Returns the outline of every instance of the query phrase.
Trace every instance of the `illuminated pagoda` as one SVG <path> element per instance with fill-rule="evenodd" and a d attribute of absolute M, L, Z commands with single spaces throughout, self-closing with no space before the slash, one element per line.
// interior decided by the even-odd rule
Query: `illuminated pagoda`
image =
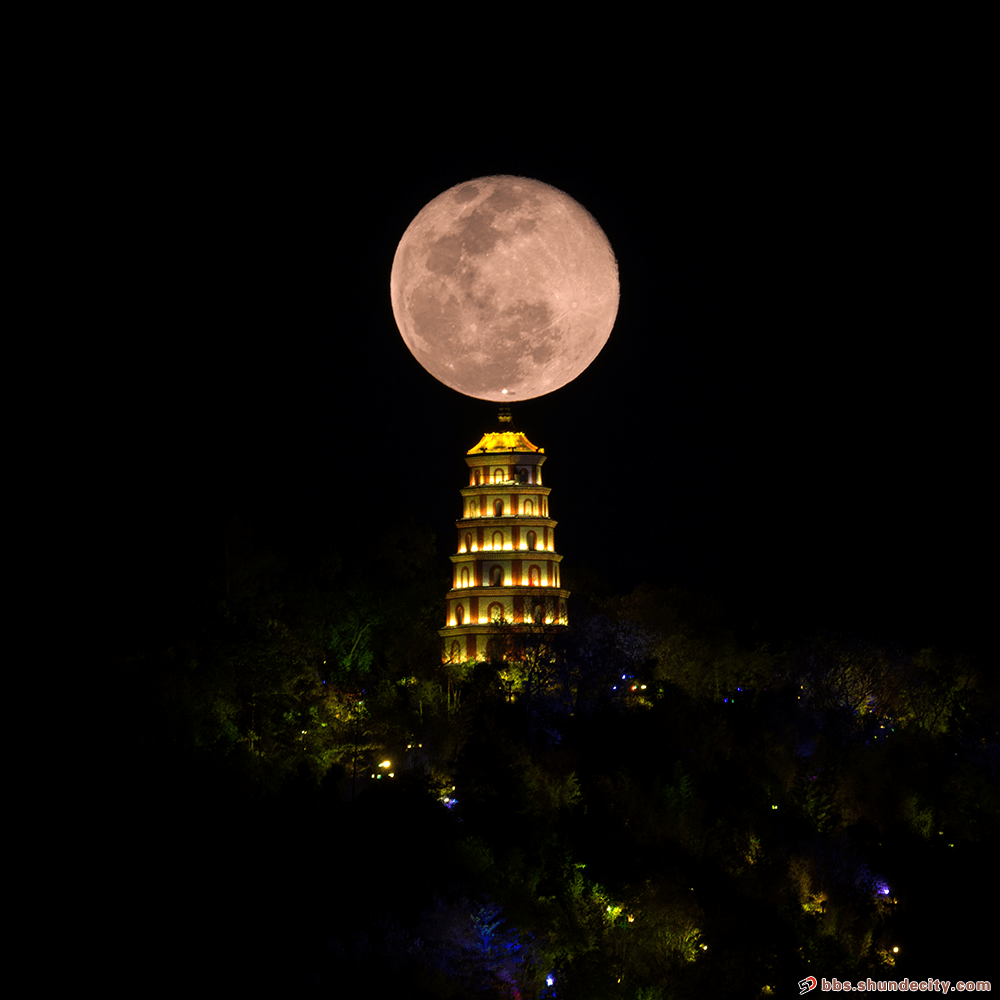
<path fill-rule="evenodd" d="M 516 630 L 548 632 L 568 625 L 567 602 L 570 593 L 560 587 L 560 556 L 555 552 L 554 531 L 557 522 L 549 517 L 548 501 L 549 489 L 542 485 L 541 468 L 547 456 L 515 428 L 508 406 L 500 409 L 499 430 L 486 432 L 465 457 L 469 470 L 468 485 L 462 489 L 463 515 L 457 522 L 457 553 L 450 557 L 454 567 L 452 589 L 447 593 L 446 627 L 438 631 L 444 642 L 445 661 L 488 660 L 496 651 L 490 646 L 500 622 Z"/>

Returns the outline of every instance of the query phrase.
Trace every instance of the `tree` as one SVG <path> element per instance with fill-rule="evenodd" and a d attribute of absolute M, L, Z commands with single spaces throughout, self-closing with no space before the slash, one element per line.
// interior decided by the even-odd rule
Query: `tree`
<path fill-rule="evenodd" d="M 497 669 L 498 677 L 508 703 L 516 699 L 526 715 L 530 715 L 538 700 L 544 698 L 560 701 L 569 695 L 565 682 L 565 673 L 559 666 L 565 660 L 567 635 L 564 627 L 534 621 L 510 622 L 498 611 L 492 621 L 489 641 L 490 659 Z"/>

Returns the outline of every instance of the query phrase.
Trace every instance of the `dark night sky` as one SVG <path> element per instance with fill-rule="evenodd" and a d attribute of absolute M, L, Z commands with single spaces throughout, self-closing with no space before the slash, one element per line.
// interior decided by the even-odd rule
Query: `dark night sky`
<path fill-rule="evenodd" d="M 110 223 L 108 324 L 130 330 L 130 371 L 103 383 L 93 402 L 102 483 L 107 483 L 112 572 L 125 593 L 139 581 L 154 602 L 172 575 L 159 569 L 232 508 L 251 510 L 260 531 L 303 544 L 369 530 L 374 516 L 402 510 L 438 532 L 445 566 L 464 473 L 463 455 L 496 411 L 439 384 L 412 359 L 395 328 L 387 287 L 394 250 L 404 228 L 426 202 L 459 181 L 497 172 L 533 176 L 566 191 L 591 211 L 608 236 L 620 264 L 621 306 L 610 342 L 585 374 L 551 396 L 515 405 L 515 422 L 549 457 L 545 472 L 568 587 L 576 566 L 589 566 L 623 593 L 642 580 L 704 589 L 746 609 L 800 622 L 856 628 L 892 639 L 974 645 L 986 637 L 986 478 L 990 452 L 982 391 L 982 323 L 972 305 L 984 272 L 963 247 L 972 205 L 957 179 L 975 150 L 945 109 L 919 99 L 885 110 L 844 93 L 803 106 L 795 97 L 761 104 L 648 96 L 640 108 L 614 95 L 533 105 L 501 100 L 489 126 L 459 106 L 432 114 L 270 94 L 222 104 L 165 93 L 148 104 L 120 171 L 121 185 Z"/>

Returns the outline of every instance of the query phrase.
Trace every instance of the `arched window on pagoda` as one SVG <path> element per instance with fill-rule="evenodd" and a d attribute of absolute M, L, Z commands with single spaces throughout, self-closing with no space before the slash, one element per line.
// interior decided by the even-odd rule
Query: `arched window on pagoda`
<path fill-rule="evenodd" d="M 532 500 L 524 500 L 524 516 L 533 516 L 534 512 L 534 506 Z"/>
<path fill-rule="evenodd" d="M 540 568 L 536 565 L 532 565 L 529 569 L 529 586 L 540 586 Z"/>
<path fill-rule="evenodd" d="M 503 549 L 503 540 L 504 538 L 503 533 L 498 531 L 493 533 L 492 540 L 492 547 L 495 551 Z"/>
<path fill-rule="evenodd" d="M 503 516 L 504 510 L 503 500 L 498 499 L 494 503 L 494 516 Z"/>
<path fill-rule="evenodd" d="M 455 616 L 455 620 L 457 625 L 464 625 L 464 608 L 460 603 L 456 608 Z"/>
<path fill-rule="evenodd" d="M 470 582 L 469 570 L 467 567 L 463 567 L 461 571 L 461 587 L 465 588 L 469 586 Z"/>
<path fill-rule="evenodd" d="M 499 468 L 494 470 L 493 479 L 493 483 L 500 483 L 505 480 L 505 476 L 503 470 Z"/>
<path fill-rule="evenodd" d="M 534 604 L 532 611 L 532 619 L 535 624 L 543 624 L 545 617 L 545 607 L 541 604 Z"/>
<path fill-rule="evenodd" d="M 477 467 L 474 471 L 474 485 L 480 485 L 480 471 Z"/>
<path fill-rule="evenodd" d="M 451 646 L 450 659 L 453 664 L 459 662 L 461 654 L 460 651 L 460 644 L 457 639 L 452 642 Z"/>
<path fill-rule="evenodd" d="M 471 533 L 467 533 L 465 537 L 465 552 L 472 552 L 472 538 Z"/>
<path fill-rule="evenodd" d="M 503 583 L 503 571 L 501 566 L 492 566 L 490 573 L 491 586 L 501 586 Z"/>
<path fill-rule="evenodd" d="M 529 531 L 527 534 L 527 547 L 529 551 L 535 551 L 537 544 L 537 537 L 535 531 Z"/>
<path fill-rule="evenodd" d="M 487 618 L 490 623 L 502 623 L 505 618 L 503 606 L 500 602 L 495 602 L 490 604 L 487 610 Z"/>

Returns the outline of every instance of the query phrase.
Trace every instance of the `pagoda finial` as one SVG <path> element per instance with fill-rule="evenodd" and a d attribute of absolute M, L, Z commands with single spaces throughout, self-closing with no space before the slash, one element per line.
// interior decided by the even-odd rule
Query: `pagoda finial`
<path fill-rule="evenodd" d="M 501 426 L 508 425 L 510 429 L 514 429 L 513 421 L 511 411 L 509 405 L 504 404 L 500 406 L 498 419 Z"/>

